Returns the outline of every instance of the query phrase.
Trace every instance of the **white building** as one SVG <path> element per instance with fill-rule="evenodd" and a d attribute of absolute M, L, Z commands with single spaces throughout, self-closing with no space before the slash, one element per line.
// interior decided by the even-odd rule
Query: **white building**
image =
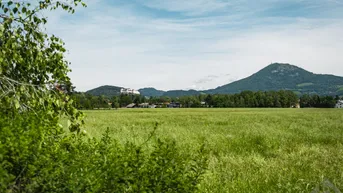
<path fill-rule="evenodd" d="M 343 108 L 343 100 L 339 100 L 336 105 L 335 108 Z"/>
<path fill-rule="evenodd" d="M 120 92 L 122 93 L 120 94 L 129 94 L 140 95 L 140 92 L 134 89 L 126 88 L 122 88 Z"/>

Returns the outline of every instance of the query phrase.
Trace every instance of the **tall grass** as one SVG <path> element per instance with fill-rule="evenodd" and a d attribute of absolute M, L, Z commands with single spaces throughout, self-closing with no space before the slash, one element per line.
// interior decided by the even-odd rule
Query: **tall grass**
<path fill-rule="evenodd" d="M 201 192 L 310 192 L 316 189 L 323 190 L 323 185 L 330 186 L 343 190 L 343 111 L 338 109 L 119 109 L 121 110 L 86 111 L 86 128 L 88 135 L 98 137 L 109 127 L 115 139 L 124 142 L 128 140 L 138 144 L 143 143 L 149 135 L 155 123 L 159 122 L 159 127 L 156 133 L 156 137 L 174 139 L 183 151 L 195 151 L 201 144 L 205 143 L 210 152 L 209 168 L 201 185 Z"/>

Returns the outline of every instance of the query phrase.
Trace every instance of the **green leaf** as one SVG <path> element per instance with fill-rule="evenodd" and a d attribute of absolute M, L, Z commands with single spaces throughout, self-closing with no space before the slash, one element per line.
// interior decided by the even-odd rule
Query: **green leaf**
<path fill-rule="evenodd" d="M 34 18 L 34 22 L 37 23 L 39 19 L 39 18 L 35 16 Z"/>
<path fill-rule="evenodd" d="M 18 11 L 18 8 L 16 7 L 14 9 L 13 7 L 13 12 L 15 15 Z"/>
<path fill-rule="evenodd" d="M 20 108 L 20 104 L 18 100 L 14 100 L 14 104 L 16 109 L 19 109 Z"/>
<path fill-rule="evenodd" d="M 57 107 L 60 107 L 60 101 L 58 100 L 57 99 L 55 103 Z"/>

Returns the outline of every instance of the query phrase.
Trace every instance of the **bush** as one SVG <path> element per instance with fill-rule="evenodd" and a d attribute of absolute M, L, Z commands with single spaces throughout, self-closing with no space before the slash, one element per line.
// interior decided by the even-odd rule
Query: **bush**
<path fill-rule="evenodd" d="M 100 140 L 87 138 L 83 135 L 63 133 L 63 129 L 52 126 L 51 121 L 46 121 L 43 114 L 38 114 L 27 112 L 16 117 L 0 116 L 0 192 L 86 192 L 193 192 L 197 190 L 197 186 L 206 168 L 207 164 L 204 147 L 194 154 L 181 153 L 173 141 L 166 141 L 156 140 L 152 149 L 148 149 L 131 143 L 121 144 L 111 138 L 108 130 Z"/>

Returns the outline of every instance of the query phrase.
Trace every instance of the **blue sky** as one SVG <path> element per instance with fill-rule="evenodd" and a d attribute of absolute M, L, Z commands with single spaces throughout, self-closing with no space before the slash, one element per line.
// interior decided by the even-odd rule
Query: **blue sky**
<path fill-rule="evenodd" d="M 78 8 L 74 15 L 69 15 L 59 11 L 45 14 L 49 17 L 48 32 L 55 34 L 63 39 L 69 52 L 67 56 L 72 63 L 70 76 L 77 89 L 83 91 L 102 85 L 114 85 L 132 88 L 153 87 L 164 90 L 173 89 L 204 89 L 213 88 L 249 76 L 272 62 L 284 62 L 294 64 L 313 72 L 318 73 L 333 74 L 343 76 L 343 56 L 341 52 L 343 48 L 343 0 L 261 0 L 255 1 L 239 0 L 100 0 L 86 0 L 88 8 Z"/>

